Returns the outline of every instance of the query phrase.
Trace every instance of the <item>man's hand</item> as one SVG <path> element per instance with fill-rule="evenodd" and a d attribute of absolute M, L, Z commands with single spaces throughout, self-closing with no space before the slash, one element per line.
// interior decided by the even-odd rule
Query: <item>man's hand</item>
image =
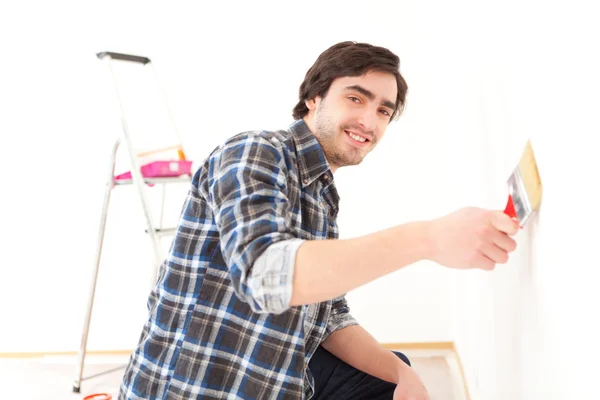
<path fill-rule="evenodd" d="M 497 263 L 507 263 L 510 252 L 516 250 L 516 242 L 510 237 L 518 233 L 519 225 L 512 218 L 500 211 L 493 211 L 471 207 L 462 209 L 432 221 L 430 225 L 430 232 L 433 249 L 431 260 L 445 266 L 459 269 L 478 268 L 491 271 Z"/>
<path fill-rule="evenodd" d="M 401 368 L 398 375 L 397 387 L 394 392 L 393 400 L 430 400 L 427 390 L 418 376 L 412 368 L 404 364 Z"/>

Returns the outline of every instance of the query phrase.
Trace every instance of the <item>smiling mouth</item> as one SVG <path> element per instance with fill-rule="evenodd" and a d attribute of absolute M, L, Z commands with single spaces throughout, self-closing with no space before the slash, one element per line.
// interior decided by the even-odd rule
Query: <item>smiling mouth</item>
<path fill-rule="evenodd" d="M 371 141 L 370 140 L 366 138 L 351 132 L 344 130 L 344 131 L 353 143 L 359 146 L 363 146 L 369 143 Z"/>

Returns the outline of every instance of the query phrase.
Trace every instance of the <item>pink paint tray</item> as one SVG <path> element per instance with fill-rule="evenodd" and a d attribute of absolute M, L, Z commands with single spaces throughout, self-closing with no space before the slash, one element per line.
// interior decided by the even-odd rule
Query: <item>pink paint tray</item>
<path fill-rule="evenodd" d="M 173 160 L 169 161 L 155 161 L 142 166 L 141 169 L 142 176 L 146 178 L 175 177 L 183 175 L 191 175 L 191 171 L 192 161 L 182 160 Z M 132 179 L 131 172 L 128 172 L 115 176 L 115 180 L 123 180 Z"/>

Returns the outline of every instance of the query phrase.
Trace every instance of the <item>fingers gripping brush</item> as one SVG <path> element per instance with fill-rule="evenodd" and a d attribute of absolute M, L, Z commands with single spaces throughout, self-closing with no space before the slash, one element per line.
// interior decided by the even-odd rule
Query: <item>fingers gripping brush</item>
<path fill-rule="evenodd" d="M 508 180 L 509 198 L 504 213 L 514 218 L 518 221 L 521 228 L 523 228 L 532 214 L 538 210 L 541 202 L 542 194 L 542 185 L 530 140 L 528 140 L 526 146 L 519 163 L 511 175 Z"/>

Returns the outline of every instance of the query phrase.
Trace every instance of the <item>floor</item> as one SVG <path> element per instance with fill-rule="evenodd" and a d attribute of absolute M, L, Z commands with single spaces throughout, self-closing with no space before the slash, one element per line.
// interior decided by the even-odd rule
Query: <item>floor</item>
<path fill-rule="evenodd" d="M 55 400 L 79 400 L 92 393 L 108 393 L 113 395 L 113 400 L 116 400 L 117 391 L 126 360 L 125 356 L 90 355 L 86 359 L 83 381 L 80 394 L 72 393 L 72 386 L 75 375 L 76 361 L 74 356 L 59 356 L 39 358 L 10 358 L 0 359 L 0 376 L 2 380 L 3 399 L 28 400 L 48 399 Z M 431 400 L 467 400 L 463 388 L 460 371 L 457 361 L 452 352 L 440 350 L 401 350 L 408 356 L 430 392 Z M 85 378 L 100 373 L 100 376 Z"/>

